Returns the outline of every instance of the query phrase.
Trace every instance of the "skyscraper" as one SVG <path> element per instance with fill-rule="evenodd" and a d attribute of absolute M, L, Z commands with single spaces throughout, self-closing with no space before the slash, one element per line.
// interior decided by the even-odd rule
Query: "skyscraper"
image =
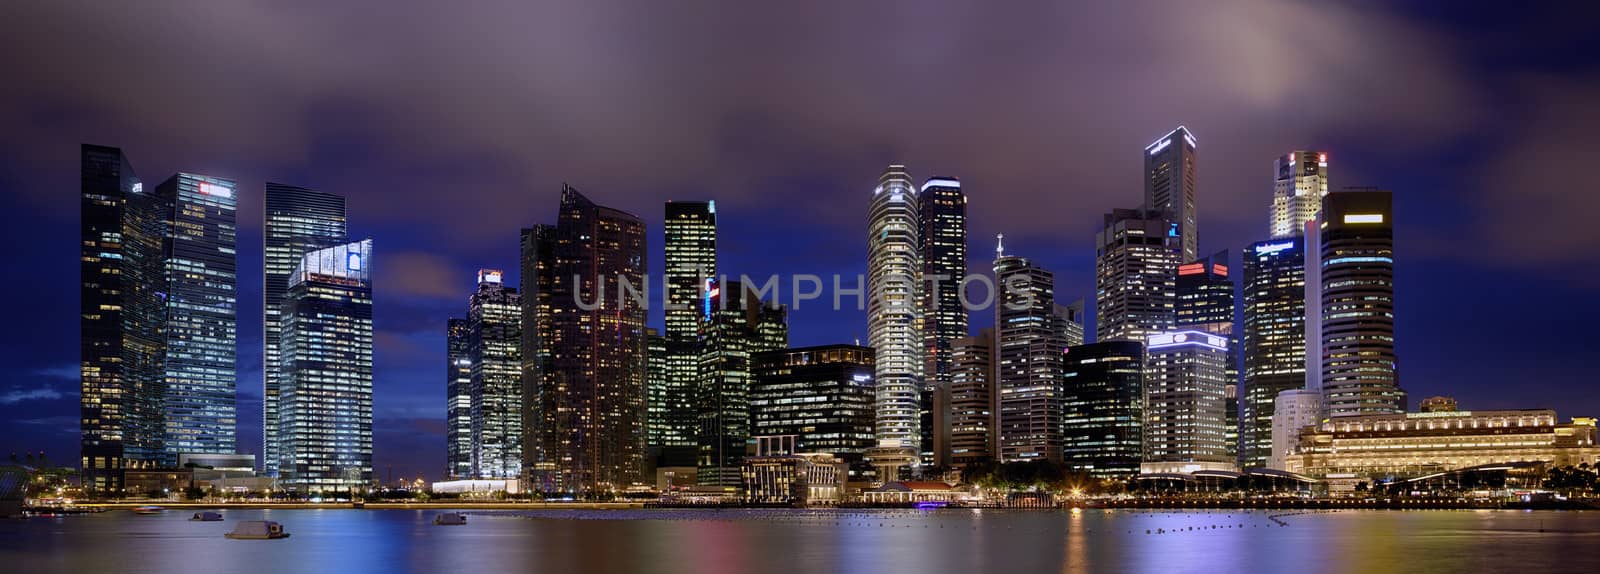
<path fill-rule="evenodd" d="M 372 477 L 373 332 L 372 327 L 372 241 L 365 240 L 307 252 L 292 273 L 281 319 L 280 356 L 282 363 L 280 394 L 280 484 L 293 492 L 308 493 L 357 490 L 370 484 Z"/>
<path fill-rule="evenodd" d="M 669 387 L 667 382 L 668 366 L 667 344 L 663 335 L 654 328 L 646 328 L 647 341 L 646 444 L 648 449 L 655 451 L 661 448 L 663 437 L 670 429 L 665 417 L 668 402 L 676 398 L 669 396 Z"/>
<path fill-rule="evenodd" d="M 647 350 L 644 302 L 622 293 L 624 283 L 643 290 L 646 270 L 646 244 L 644 223 L 631 214 L 595 204 L 572 187 L 563 186 L 558 222 L 554 228 L 537 228 L 524 235 L 524 269 L 533 268 L 534 318 L 538 356 L 524 370 L 539 379 L 529 415 L 537 417 L 531 476 L 534 489 L 547 492 L 614 492 L 644 481 Z"/>
<path fill-rule="evenodd" d="M 738 486 L 741 480 L 739 470 L 751 433 L 750 396 L 753 354 L 787 348 L 787 327 L 783 307 L 763 305 L 756 292 L 736 280 L 721 284 L 712 279 L 704 305 L 706 315 L 699 383 L 696 387 L 698 466 L 698 484 L 712 486 Z"/>
<path fill-rule="evenodd" d="M 952 342 L 951 420 L 951 436 L 952 466 L 961 467 L 980 462 L 997 460 L 996 434 L 995 429 L 996 400 L 994 363 L 995 333 L 994 328 L 984 328 L 978 336 L 961 338 Z"/>
<path fill-rule="evenodd" d="M 1111 341 L 1069 347 L 1065 354 L 1063 404 L 1064 462 L 1068 469 L 1101 478 L 1126 478 L 1139 472 L 1142 455 L 1144 346 L 1140 343 L 1131 341 Z"/>
<path fill-rule="evenodd" d="M 1306 372 L 1305 237 L 1287 237 L 1282 239 L 1254 243 L 1244 250 L 1243 329 L 1244 390 L 1241 401 L 1241 460 L 1245 467 L 1266 466 L 1271 451 L 1274 414 L 1277 397 L 1284 391 L 1306 388 Z"/>
<path fill-rule="evenodd" d="M 694 459 L 698 426 L 694 395 L 698 383 L 705 315 L 703 311 L 707 278 L 718 277 L 716 218 L 715 201 L 670 201 L 665 204 L 665 278 L 666 300 L 664 342 L 666 346 L 664 385 L 657 404 L 656 433 L 650 445 L 662 449 L 663 466 L 689 466 Z"/>
<path fill-rule="evenodd" d="M 1156 210 L 1165 214 L 1177 227 L 1180 262 L 1189 262 L 1198 259 L 1198 240 L 1196 202 L 1196 139 L 1185 127 L 1180 126 L 1146 146 L 1144 155 L 1145 175 L 1145 209 Z"/>
<path fill-rule="evenodd" d="M 162 249 L 166 272 L 166 301 L 164 415 L 165 432 L 163 464 L 175 465 L 179 454 L 233 454 L 236 450 L 237 281 L 236 263 L 237 241 L 235 183 L 229 179 L 179 172 L 157 187 L 156 192 L 173 210 Z"/>
<path fill-rule="evenodd" d="M 555 466 L 543 450 L 549 435 L 543 428 L 547 418 L 544 411 L 547 399 L 544 394 L 546 377 L 554 372 L 551 350 L 555 340 L 552 330 L 555 308 L 553 301 L 554 279 L 552 275 L 555 262 L 556 225 L 537 224 L 532 227 L 521 229 L 519 239 L 520 292 L 522 299 L 521 313 L 523 325 L 521 347 L 523 400 L 522 414 L 524 433 L 523 449 L 524 459 L 523 469 L 526 487 L 535 490 L 545 487 L 541 481 L 552 477 Z"/>
<path fill-rule="evenodd" d="M 1068 347 L 1066 318 L 1058 313 L 1054 298 L 1054 275 L 1023 257 L 1006 255 L 998 248 L 994 267 L 996 291 L 995 328 L 998 345 L 996 356 L 997 365 L 999 460 L 1003 462 L 1046 460 L 1057 463 L 1062 462 L 1062 401 L 1063 351 Z"/>
<path fill-rule="evenodd" d="M 473 477 L 472 460 L 472 365 L 470 353 L 470 323 L 467 319 L 453 318 L 448 320 L 447 334 L 446 405 L 447 476 L 451 478 L 469 478 Z"/>
<path fill-rule="evenodd" d="M 166 280 L 162 248 L 170 207 L 162 198 L 146 190 L 120 149 L 86 144 L 81 147 L 80 220 L 80 393 L 82 486 L 91 493 L 113 493 L 123 490 L 122 469 L 150 467 L 160 463 L 165 430 L 163 408 Z"/>
<path fill-rule="evenodd" d="M 268 181 L 265 185 L 263 242 L 264 248 L 263 314 L 263 441 L 262 464 L 265 475 L 276 476 L 278 460 L 279 381 L 281 361 L 278 356 L 281 324 L 280 318 L 290 274 L 306 252 L 345 242 L 347 237 L 345 203 L 343 196 Z"/>
<path fill-rule="evenodd" d="M 750 393 L 750 416 L 753 436 L 795 435 L 799 452 L 829 453 L 851 462 L 860 462 L 866 450 L 874 444 L 873 352 L 871 348 L 857 345 L 826 345 L 820 346 L 764 351 L 752 355 L 752 387 Z"/>
<path fill-rule="evenodd" d="M 1176 226 L 1159 211 L 1116 209 L 1104 216 L 1103 226 L 1096 236 L 1097 296 L 1097 341 L 1124 340 L 1143 342 L 1149 335 L 1170 330 L 1174 323 L 1175 273 L 1180 253 Z"/>
<path fill-rule="evenodd" d="M 868 246 L 867 306 L 869 344 L 875 351 L 876 433 L 879 444 L 869 454 L 882 480 L 895 480 L 899 467 L 919 463 L 920 424 L 919 401 L 923 385 L 925 342 L 923 337 L 921 244 L 919 238 L 919 198 L 910 176 L 903 165 L 890 165 L 882 175 L 873 193 L 868 221 Z"/>
<path fill-rule="evenodd" d="M 1236 465 L 1226 446 L 1226 393 L 1225 364 L 1228 354 L 1227 338 L 1199 331 L 1188 330 L 1151 335 L 1147 341 L 1144 395 L 1143 461 L 1140 471 L 1148 473 L 1180 473 L 1198 470 L 1233 470 Z"/>
<path fill-rule="evenodd" d="M 1306 223 L 1315 220 L 1322 207 L 1322 202 L 1329 192 L 1328 167 L 1326 152 L 1295 151 L 1276 159 L 1276 177 L 1269 226 L 1270 238 L 1275 239 L 1300 236 Z"/>
<path fill-rule="evenodd" d="M 1237 456 L 1239 452 L 1238 351 L 1238 334 L 1234 325 L 1235 293 L 1228 267 L 1229 257 L 1227 249 L 1210 256 L 1179 266 L 1176 279 L 1175 329 L 1192 329 L 1227 337 L 1229 350 L 1225 369 L 1226 391 L 1226 421 L 1227 443 L 1230 454 Z"/>
<path fill-rule="evenodd" d="M 969 335 L 967 311 L 960 301 L 959 285 L 966 273 L 966 198 L 956 178 L 933 177 L 923 183 L 919 195 L 919 236 L 924 279 L 922 304 L 924 316 L 925 380 L 920 402 L 922 414 L 920 418 L 922 463 L 948 465 L 950 454 L 949 405 L 952 363 L 952 341 Z"/>
<path fill-rule="evenodd" d="M 1394 280 L 1392 199 L 1390 192 L 1371 189 L 1346 189 L 1327 195 L 1320 221 L 1321 347 L 1321 385 L 1329 417 L 1399 413 L 1405 410 L 1406 398 L 1399 384 L 1394 335 Z"/>
<path fill-rule="evenodd" d="M 515 289 L 504 286 L 502 271 L 494 269 L 480 269 L 477 275 L 477 289 L 469 299 L 468 320 L 468 356 L 470 363 L 470 400 L 473 478 L 514 479 L 522 476 L 523 438 L 521 359 L 520 343 L 522 339 L 521 298 Z"/>

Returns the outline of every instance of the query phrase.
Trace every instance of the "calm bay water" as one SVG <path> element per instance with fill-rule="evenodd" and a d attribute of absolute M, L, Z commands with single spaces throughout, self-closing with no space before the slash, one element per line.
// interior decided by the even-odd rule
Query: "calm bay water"
<path fill-rule="evenodd" d="M 1600 512 L 1456 511 L 1354 511 L 1283 515 L 1293 511 L 1081 511 L 742 510 L 472 511 L 468 526 L 433 526 L 434 510 L 226 510 L 224 522 L 189 522 L 183 510 L 143 517 L 124 511 L 55 519 L 0 520 L 0 572 L 206 572 L 229 573 L 338 572 L 660 572 L 696 574 L 818 572 L 894 573 L 1175 572 L 1328 572 L 1591 571 L 1600 564 Z M 223 538 L 237 520 L 272 519 L 284 524 L 293 537 L 274 541 L 236 541 Z"/>

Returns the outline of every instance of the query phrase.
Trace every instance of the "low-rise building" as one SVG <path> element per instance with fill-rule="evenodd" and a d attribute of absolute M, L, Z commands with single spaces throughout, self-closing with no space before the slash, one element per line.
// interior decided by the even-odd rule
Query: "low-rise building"
<path fill-rule="evenodd" d="M 1510 463 L 1538 462 L 1560 467 L 1600 461 L 1600 447 L 1596 443 L 1596 419 L 1582 417 L 1560 424 L 1553 409 L 1482 411 L 1442 411 L 1332 418 L 1302 432 L 1296 452 L 1286 457 L 1286 470 L 1326 479 L 1336 491 L 1339 485 L 1379 480 L 1405 479 L 1477 466 Z"/>
<path fill-rule="evenodd" d="M 826 453 L 795 453 L 796 437 L 792 435 L 766 437 L 757 437 L 757 455 L 744 458 L 741 470 L 744 487 L 743 503 L 755 505 L 782 505 L 799 507 L 835 505 L 841 500 L 848 469 L 846 461 Z"/>

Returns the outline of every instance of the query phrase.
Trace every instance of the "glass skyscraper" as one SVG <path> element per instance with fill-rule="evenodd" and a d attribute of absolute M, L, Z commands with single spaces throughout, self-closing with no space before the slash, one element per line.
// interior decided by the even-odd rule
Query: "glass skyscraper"
<path fill-rule="evenodd" d="M 120 149 L 86 144 L 81 147 L 80 218 L 80 425 L 82 486 L 91 493 L 114 493 L 123 489 L 122 469 L 154 466 L 160 463 L 165 430 L 163 419 L 166 273 L 162 251 L 170 209 L 166 201 L 145 187 Z"/>
<path fill-rule="evenodd" d="M 263 237 L 264 251 L 263 314 L 263 440 L 262 465 L 266 476 L 276 476 L 278 460 L 279 381 L 281 361 L 278 356 L 281 325 L 280 317 L 290 275 L 306 252 L 345 242 L 347 237 L 345 200 L 342 196 L 290 185 L 266 182 L 264 197 L 264 224 Z"/>
<path fill-rule="evenodd" d="M 1321 386 L 1329 416 L 1336 417 L 1400 413 L 1405 411 L 1406 397 L 1399 384 L 1395 340 L 1393 212 L 1390 192 L 1371 189 L 1346 189 L 1327 195 L 1319 225 Z"/>
<path fill-rule="evenodd" d="M 966 199 L 959 180 L 947 177 L 933 177 L 924 182 L 919 193 L 919 235 L 924 279 L 930 283 L 924 285 L 923 300 L 925 363 L 925 377 L 920 404 L 921 450 L 923 464 L 949 465 L 950 453 L 949 393 L 952 377 L 952 341 L 968 336 L 968 314 L 960 299 L 959 286 L 966 273 Z"/>
<path fill-rule="evenodd" d="M 1197 140 L 1184 126 L 1179 127 L 1146 146 L 1144 155 L 1145 177 L 1145 209 L 1161 211 L 1176 225 L 1180 262 L 1185 263 L 1198 259 L 1197 207 L 1196 202 Z"/>
<path fill-rule="evenodd" d="M 1141 471 L 1147 473 L 1185 473 L 1197 470 L 1233 470 L 1237 465 L 1226 444 L 1226 389 L 1225 364 L 1229 353 L 1226 337 L 1190 330 L 1154 334 L 1147 338 L 1144 389 L 1143 461 Z"/>
<path fill-rule="evenodd" d="M 873 352 L 869 347 L 850 345 L 827 345 L 801 348 L 771 350 L 752 354 L 752 387 L 750 393 L 750 416 L 753 436 L 794 435 L 798 452 L 830 453 L 851 462 L 859 462 L 866 450 L 874 444 Z"/>
<path fill-rule="evenodd" d="M 688 466 L 694 458 L 698 424 L 694 396 L 700 377 L 699 372 L 706 315 L 703 310 L 708 279 L 717 277 L 717 218 L 715 201 L 670 201 L 665 204 L 665 277 L 666 299 L 664 342 L 666 346 L 664 384 L 649 422 L 653 440 L 650 445 L 662 448 L 663 466 Z"/>
<path fill-rule="evenodd" d="M 786 314 L 783 307 L 763 305 L 755 291 L 735 280 L 721 284 L 711 281 L 703 308 L 706 314 L 704 342 L 700 365 L 700 378 L 695 395 L 698 425 L 698 484 L 710 486 L 738 486 L 741 480 L 739 466 L 751 435 L 750 398 L 753 354 L 787 348 Z"/>
<path fill-rule="evenodd" d="M 470 324 L 467 319 L 453 318 L 448 321 L 447 331 L 446 410 L 447 471 L 449 478 L 469 478 L 473 476 L 472 459 L 472 365 L 470 353 Z"/>
<path fill-rule="evenodd" d="M 1046 460 L 1062 463 L 1062 403 L 1063 351 L 1068 347 L 1069 319 L 1056 311 L 1065 308 L 1055 304 L 1053 274 L 1022 257 L 1005 255 L 998 250 L 994 266 L 996 294 L 995 319 L 998 348 L 995 353 L 997 368 L 999 460 L 1005 462 Z"/>
<path fill-rule="evenodd" d="M 372 246 L 371 239 L 316 250 L 305 254 L 290 276 L 281 322 L 280 355 L 283 375 L 280 391 L 280 485 L 289 490 L 301 493 L 352 491 L 368 486 L 372 478 L 373 331 L 372 326 Z"/>
<path fill-rule="evenodd" d="M 1139 472 L 1142 455 L 1144 346 L 1140 343 L 1131 341 L 1111 341 L 1070 347 L 1065 353 L 1063 395 L 1063 458 L 1068 469 L 1101 478 L 1127 478 Z"/>
<path fill-rule="evenodd" d="M 173 208 L 171 221 L 163 247 L 167 285 L 166 300 L 164 418 L 165 432 L 163 464 L 176 465 L 179 453 L 230 454 L 236 452 L 237 270 L 236 186 L 232 180 L 190 173 L 178 173 L 156 188 L 156 193 Z"/>
<path fill-rule="evenodd" d="M 522 476 L 523 450 L 523 391 L 520 373 L 522 329 L 521 318 L 521 299 L 517 291 L 503 285 L 503 274 L 500 270 L 482 269 L 477 273 L 477 289 L 469 299 L 467 348 L 469 361 L 472 464 L 472 477 L 487 479 L 516 479 Z"/>
<path fill-rule="evenodd" d="M 1244 387 L 1241 400 L 1241 462 L 1246 467 L 1266 466 L 1270 455 L 1276 398 L 1282 391 L 1306 388 L 1306 278 L 1305 237 L 1292 236 L 1281 239 L 1254 243 L 1245 249 L 1243 256 L 1244 277 L 1243 292 L 1243 339 Z"/>
<path fill-rule="evenodd" d="M 1194 329 L 1227 337 L 1229 350 L 1225 372 L 1227 384 L 1227 442 L 1230 454 L 1237 457 L 1239 450 L 1238 351 L 1238 337 L 1234 319 L 1235 301 L 1234 284 L 1229 275 L 1229 252 L 1224 250 L 1210 256 L 1178 266 L 1175 287 L 1175 329 Z"/>

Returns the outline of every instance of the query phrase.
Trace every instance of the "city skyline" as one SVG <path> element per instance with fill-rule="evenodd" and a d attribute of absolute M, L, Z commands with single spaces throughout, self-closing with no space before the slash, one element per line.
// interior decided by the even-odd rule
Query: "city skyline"
<path fill-rule="evenodd" d="M 237 434 L 240 451 L 259 454 L 261 398 L 261 206 L 264 181 L 285 182 L 348 197 L 351 219 L 382 248 L 374 292 L 375 352 L 375 475 L 443 477 L 445 319 L 460 314 L 473 268 L 516 268 L 518 228 L 551 221 L 562 180 L 583 188 L 595 202 L 639 215 L 645 223 L 651 277 L 661 276 L 661 204 L 668 199 L 718 201 L 719 268 L 752 275 L 816 273 L 865 274 L 864 215 L 870 179 L 886 164 L 903 162 L 921 175 L 948 174 L 969 185 L 969 239 L 1006 233 L 1008 250 L 1027 255 L 1056 276 L 1058 301 L 1094 298 L 1092 235 L 1102 213 L 1139 203 L 1139 152 L 1153 137 L 1185 124 L 1200 137 L 1200 253 L 1239 249 L 1268 238 L 1262 218 L 1272 198 L 1273 161 L 1293 150 L 1324 150 L 1337 164 L 1331 189 L 1368 184 L 1395 192 L 1396 242 L 1404 263 L 1396 266 L 1397 327 L 1407 395 L 1453 395 L 1468 409 L 1558 406 L 1568 416 L 1600 413 L 1600 400 L 1572 392 L 1593 379 L 1571 359 L 1587 352 L 1576 338 L 1598 318 L 1593 310 L 1556 308 L 1555 300 L 1587 300 L 1598 284 L 1592 270 L 1569 271 L 1568 263 L 1585 259 L 1582 224 L 1545 223 L 1499 203 L 1520 193 L 1547 197 L 1555 183 L 1522 166 L 1530 143 L 1567 137 L 1537 116 L 1501 130 L 1513 143 L 1472 142 L 1460 136 L 1484 127 L 1440 128 L 1437 115 L 1424 115 L 1419 141 L 1383 141 L 1394 132 L 1374 124 L 1383 114 L 1355 105 L 1289 127 L 1223 104 L 1180 107 L 1144 118 L 1125 114 L 1094 136 L 1038 133 L 1002 119 L 1012 147 L 1038 148 L 1009 157 L 918 142 L 918 133 L 897 135 L 872 122 L 838 151 L 827 149 L 841 132 L 809 131 L 795 142 L 738 149 L 784 118 L 772 111 L 728 129 L 713 162 L 687 161 L 694 167 L 654 172 L 631 154 L 594 154 L 610 161 L 580 160 L 544 149 L 514 153 L 480 142 L 396 152 L 417 140 L 375 128 L 385 107 L 346 102 L 262 113 L 280 119 L 352 116 L 305 129 L 304 135 L 265 129 L 263 138 L 238 138 L 248 124 L 224 124 L 217 130 L 175 122 L 169 135 L 157 135 L 140 117 L 161 104 L 130 95 L 131 111 L 91 100 L 70 100 L 100 123 L 22 119 L 18 133 L 35 139 L 26 146 L 6 141 L 0 175 L 12 254 L 3 268 L 14 277 L 35 277 L 7 292 L 28 301 L 17 319 L 37 329 L 27 336 L 6 335 L 0 413 L 8 450 L 44 450 L 61 463 L 77 457 L 77 364 L 71 230 L 75 223 L 76 145 L 83 143 L 118 146 L 127 152 L 151 189 L 167 174 L 189 170 L 238 182 Z M 822 302 L 790 310 L 794 346 L 838 344 L 867 339 L 863 312 L 829 311 Z M 44 81 L 9 102 L 24 114 L 49 115 L 37 95 L 67 89 L 61 82 Z M 1488 320 L 1461 318 L 1456 310 L 1489 295 L 1504 304 Z M 1459 169 L 1488 156 L 1490 173 L 1526 176 L 1480 184 Z M 1069 106 L 1030 108 L 1081 120 L 1077 106 L 1118 111 L 1123 107 L 1092 99 Z M 1506 253 L 1509 232 L 1537 227 L 1531 253 Z M 968 240 L 969 269 L 988 267 L 986 240 Z M 966 116 L 958 108 L 938 106 L 921 117 L 931 125 Z M 1486 275 L 1500 278 L 1476 294 L 1457 293 L 1454 287 Z M 1510 333 L 1551 333 L 1536 345 L 1512 345 Z M 1082 157 L 1041 170 L 1039 160 L 1069 150 Z M 713 175 L 706 165 L 745 164 L 736 175 Z M 1385 16 L 1384 25 L 1408 30 L 1418 23 Z M 1518 381 L 1522 396 L 1500 395 L 1507 380 Z M 974 313 L 971 326 L 992 325 L 992 314 Z M 641 157 L 670 147 L 623 148 Z M 201 66 L 201 79 L 223 80 L 221 72 Z M 1546 102 L 1553 96 L 1529 89 L 1529 101 Z M 241 96 L 221 93 L 217 99 L 239 107 Z M 661 315 L 653 309 L 647 324 L 661 327 Z M 1353 19 L 1375 18 L 1372 14 L 1337 12 Z M 1581 202 L 1551 216 L 1567 218 Z M 1460 90 L 1442 101 L 1459 106 Z"/>

